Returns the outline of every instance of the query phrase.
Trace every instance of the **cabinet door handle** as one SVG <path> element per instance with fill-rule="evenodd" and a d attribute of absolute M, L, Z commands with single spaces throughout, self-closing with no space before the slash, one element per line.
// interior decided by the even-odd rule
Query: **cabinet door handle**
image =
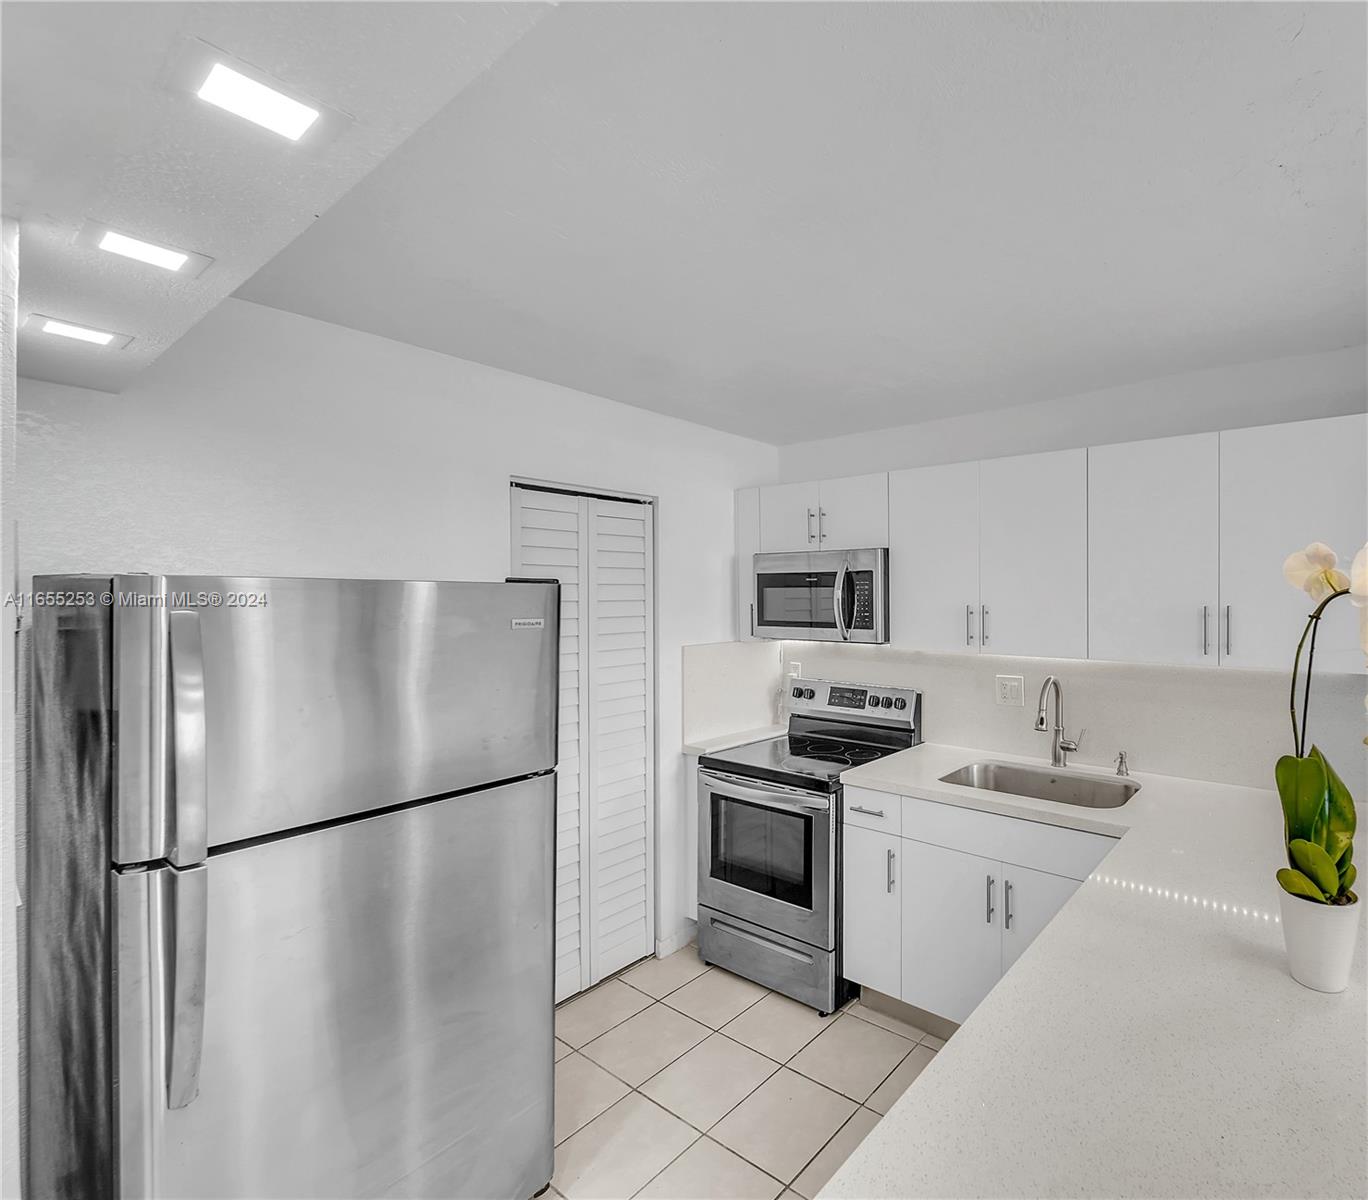
<path fill-rule="evenodd" d="M 1231 654 L 1231 605 L 1225 605 L 1225 653 L 1227 657 Z"/>
<path fill-rule="evenodd" d="M 974 640 L 973 627 L 973 606 L 966 604 L 965 609 L 965 623 L 966 645 L 972 645 Z"/>
<path fill-rule="evenodd" d="M 982 605 L 981 610 L 980 628 L 981 644 L 987 645 L 989 641 L 989 626 L 988 622 L 989 614 L 989 608 Z"/>
<path fill-rule="evenodd" d="M 1010 931 L 1013 917 L 1012 908 L 1012 885 L 1010 880 L 1004 879 L 1004 928 Z"/>
<path fill-rule="evenodd" d="M 993 902 L 995 881 L 993 876 L 990 874 L 986 876 L 986 923 L 992 924 L 993 916 L 995 911 Z"/>
<path fill-rule="evenodd" d="M 895 853 L 891 848 L 887 852 L 887 893 L 893 893 L 895 882 L 894 872 Z"/>
<path fill-rule="evenodd" d="M 818 538 L 819 542 L 824 541 L 826 536 L 824 529 L 824 523 L 826 515 L 825 511 L 819 508 L 818 511 Z"/>
<path fill-rule="evenodd" d="M 1202 609 L 1202 654 L 1205 656 L 1209 654 L 1209 606 L 1203 604 Z"/>
<path fill-rule="evenodd" d="M 886 815 L 884 810 L 875 810 L 856 805 L 850 805 L 850 811 L 878 817 L 883 819 Z"/>
<path fill-rule="evenodd" d="M 815 540 L 812 524 L 816 511 L 810 508 L 807 511 L 807 539 L 809 543 Z"/>

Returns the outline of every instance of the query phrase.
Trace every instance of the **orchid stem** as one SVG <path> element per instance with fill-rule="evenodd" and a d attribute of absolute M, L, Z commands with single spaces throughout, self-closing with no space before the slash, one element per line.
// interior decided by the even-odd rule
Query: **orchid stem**
<path fill-rule="evenodd" d="M 1312 681 L 1314 656 L 1319 626 L 1319 616 L 1311 618 L 1312 632 L 1307 657 L 1306 681 L 1303 694 L 1303 707 L 1301 727 L 1301 744 L 1299 750 L 1299 757 L 1304 757 L 1309 726 L 1309 705 Z"/>
<path fill-rule="evenodd" d="M 1349 593 L 1347 588 L 1333 592 L 1323 600 L 1309 616 L 1295 653 L 1290 692 L 1290 712 L 1293 735 L 1294 749 L 1297 757 L 1304 757 L 1315 645 L 1320 619 L 1325 608 L 1334 600 Z M 1307 661 L 1307 671 L 1301 725 L 1299 729 L 1297 717 L 1297 698 L 1296 691 L 1302 653 L 1306 643 L 1310 635 L 1310 645 Z"/>

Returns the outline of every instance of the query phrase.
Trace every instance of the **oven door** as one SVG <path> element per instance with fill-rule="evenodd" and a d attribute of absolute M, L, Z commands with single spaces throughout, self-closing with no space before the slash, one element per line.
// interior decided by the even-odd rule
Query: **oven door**
<path fill-rule="evenodd" d="M 830 796 L 699 769 L 699 903 L 825 950 L 834 949 L 835 841 L 835 807 Z"/>
<path fill-rule="evenodd" d="M 756 554 L 754 558 L 753 632 L 756 637 L 795 640 L 836 641 L 883 644 L 888 640 L 887 610 L 888 606 L 887 549 Z"/>

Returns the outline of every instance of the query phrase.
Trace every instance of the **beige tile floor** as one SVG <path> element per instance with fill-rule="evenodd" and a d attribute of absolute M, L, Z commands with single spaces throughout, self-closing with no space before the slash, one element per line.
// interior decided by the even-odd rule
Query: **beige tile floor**
<path fill-rule="evenodd" d="M 637 1196 L 665 1200 L 811 1200 L 944 1044 L 913 1026 L 855 1003 L 823 1020 L 812 1010 L 718 968 L 706 968 L 691 945 L 667 959 L 645 961 L 562 1005 L 556 1012 L 555 1172 L 552 1195 L 570 1200 L 617 1200 Z"/>

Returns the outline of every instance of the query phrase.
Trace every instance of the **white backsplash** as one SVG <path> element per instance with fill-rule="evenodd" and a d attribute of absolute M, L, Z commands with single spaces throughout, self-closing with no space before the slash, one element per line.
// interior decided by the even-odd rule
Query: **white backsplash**
<path fill-rule="evenodd" d="M 1048 759 L 1049 737 L 1032 729 L 1036 703 L 1044 676 L 1055 673 L 1063 688 L 1068 734 L 1086 729 L 1079 752 L 1070 758 L 1078 764 L 1110 768 L 1119 749 L 1126 749 L 1132 770 L 1270 788 L 1275 760 L 1290 749 L 1287 676 L 1279 672 L 1147 666 L 1072 660 L 923 654 L 893 648 L 785 642 L 783 662 L 800 661 L 804 677 L 917 688 L 923 692 L 923 729 L 925 740 Z M 1368 798 L 1368 760 L 1361 740 L 1365 734 L 1364 676 L 1325 675 L 1316 678 L 1311 707 L 1311 733 L 1360 802 Z M 708 656 L 693 656 L 700 647 L 684 648 L 685 711 L 702 704 L 715 695 L 719 713 L 739 691 L 753 697 L 771 682 L 741 684 L 746 660 L 708 646 Z M 1024 676 L 1024 707 L 996 704 L 996 678 L 999 674 Z M 731 666 L 726 680 L 706 681 L 690 677 L 720 660 Z M 725 718 L 706 722 L 713 733 L 724 733 Z M 756 656 L 757 669 L 771 661 L 762 654 Z"/>
<path fill-rule="evenodd" d="M 685 744 L 704 742 L 717 737 L 762 728 L 783 719 L 778 715 L 782 645 L 771 640 L 687 645 L 682 648 L 682 739 Z"/>

